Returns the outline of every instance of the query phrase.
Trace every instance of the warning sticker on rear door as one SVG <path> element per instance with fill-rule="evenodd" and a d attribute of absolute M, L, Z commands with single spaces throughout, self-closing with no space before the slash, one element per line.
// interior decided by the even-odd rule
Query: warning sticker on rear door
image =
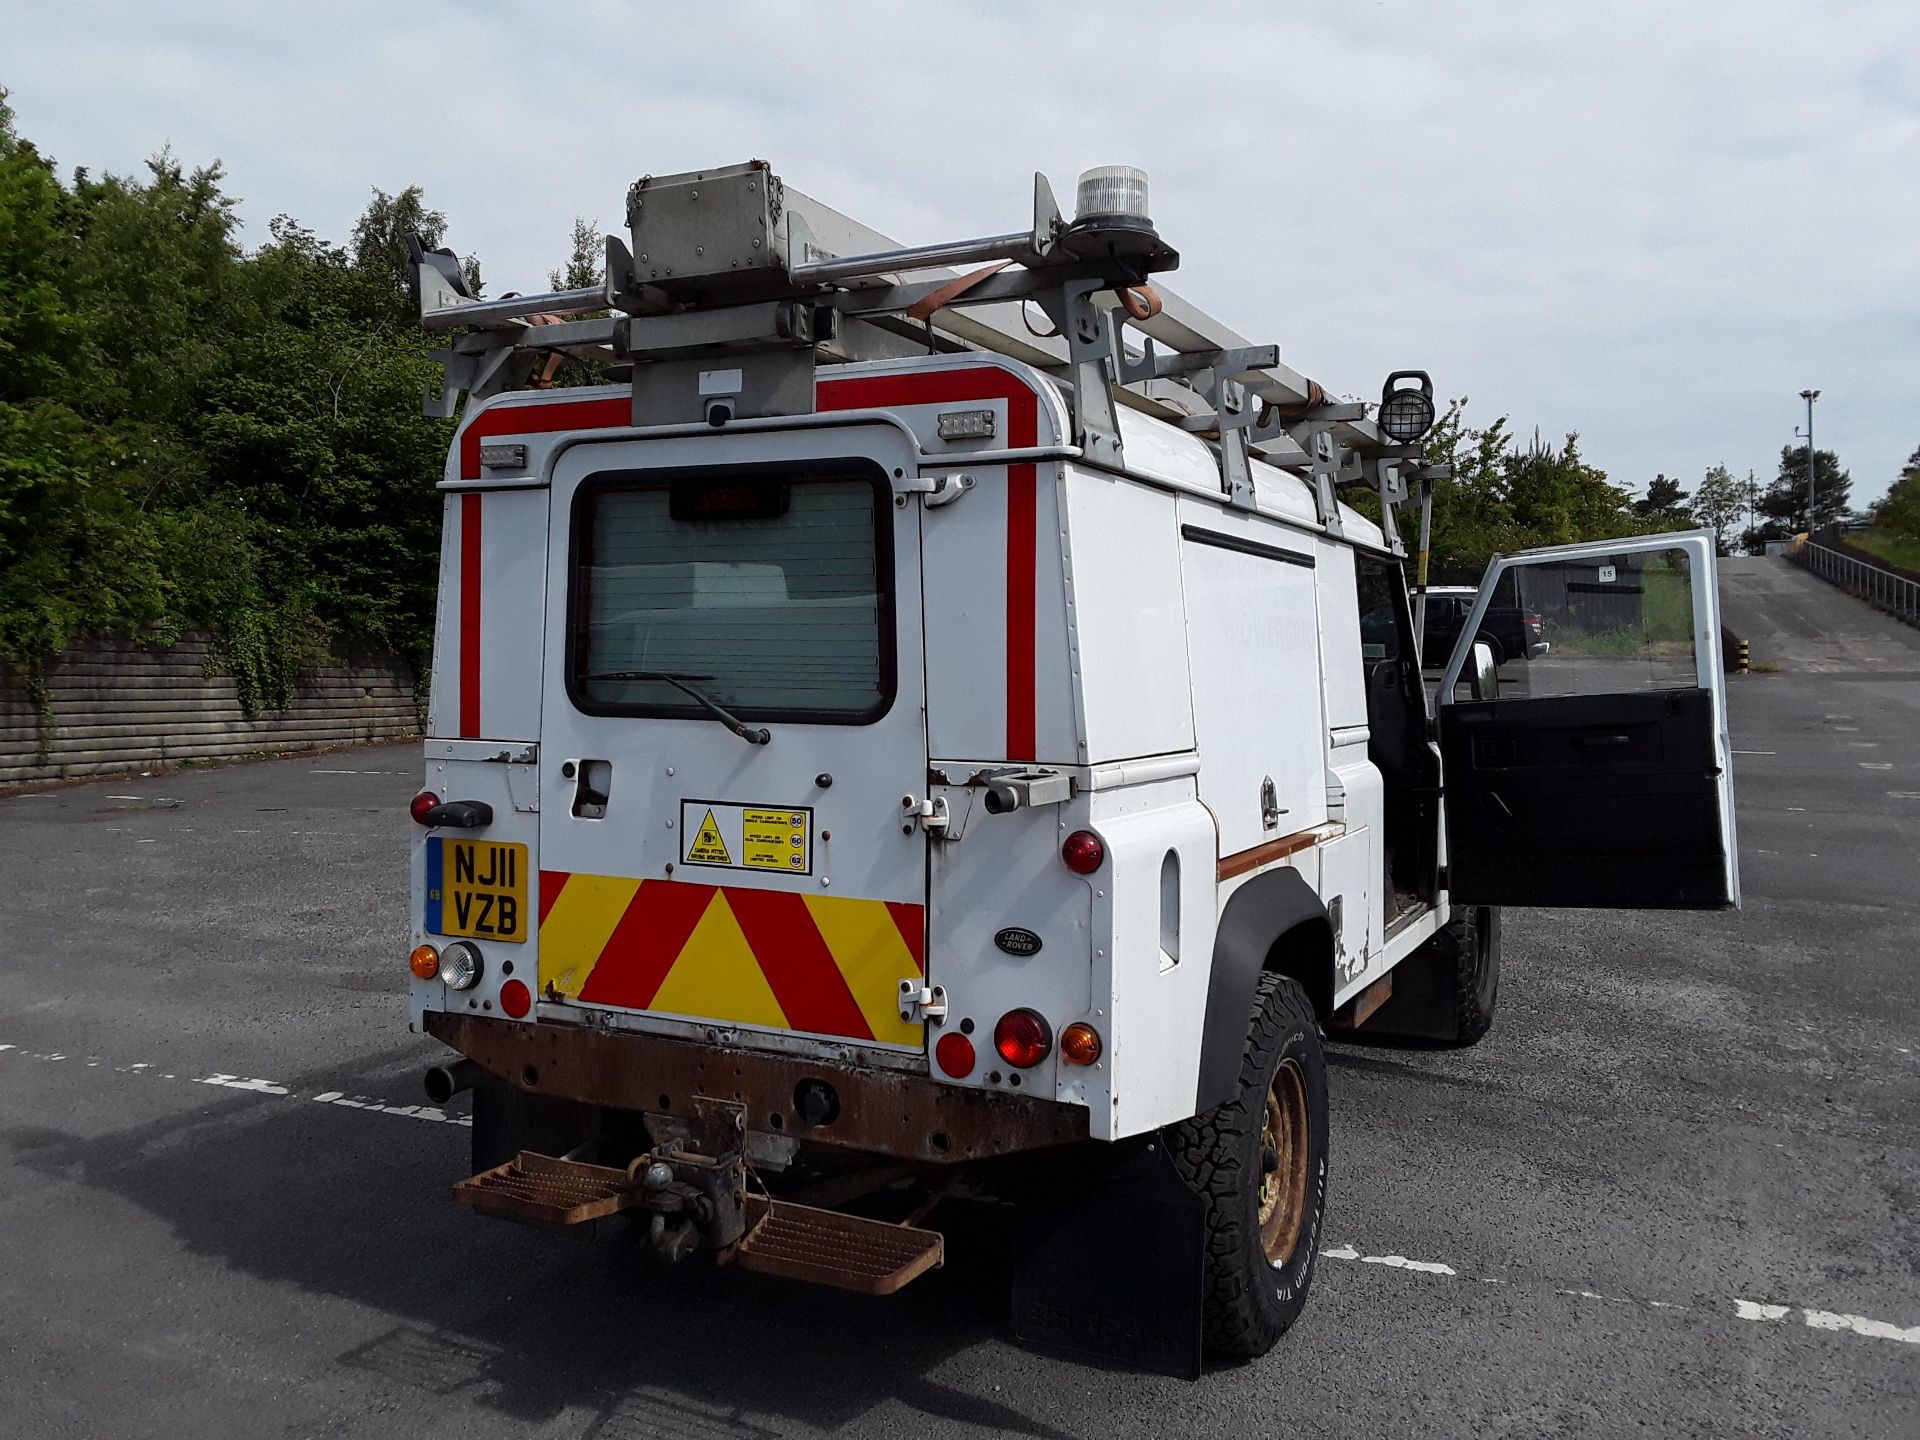
<path fill-rule="evenodd" d="M 806 875 L 812 874 L 811 847 L 813 813 L 810 807 L 783 807 L 683 799 L 680 806 L 681 857 L 683 864 Z"/>

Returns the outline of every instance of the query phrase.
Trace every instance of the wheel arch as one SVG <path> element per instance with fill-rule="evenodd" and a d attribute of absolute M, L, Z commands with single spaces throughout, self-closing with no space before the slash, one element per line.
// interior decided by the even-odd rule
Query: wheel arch
<path fill-rule="evenodd" d="M 1299 981 L 1322 1023 L 1331 1015 L 1334 981 L 1332 930 L 1324 904 L 1299 871 L 1283 865 L 1252 877 L 1230 895 L 1217 926 L 1208 986 L 1194 1113 L 1203 1114 L 1233 1097 L 1260 974 L 1269 970 Z"/>

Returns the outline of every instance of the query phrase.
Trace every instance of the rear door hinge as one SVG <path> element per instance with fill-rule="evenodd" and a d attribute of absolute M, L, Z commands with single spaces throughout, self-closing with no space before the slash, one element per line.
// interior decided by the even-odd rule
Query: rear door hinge
<path fill-rule="evenodd" d="M 903 797 L 903 816 L 908 826 L 916 822 L 930 836 L 945 838 L 957 838 L 949 832 L 950 814 L 946 797 L 920 799 L 910 795 Z"/>
<path fill-rule="evenodd" d="M 944 1019 L 948 1012 L 946 992 L 942 986 L 927 986 L 917 979 L 905 979 L 899 983 L 899 1011 L 902 1022 L 912 1024 Z"/>

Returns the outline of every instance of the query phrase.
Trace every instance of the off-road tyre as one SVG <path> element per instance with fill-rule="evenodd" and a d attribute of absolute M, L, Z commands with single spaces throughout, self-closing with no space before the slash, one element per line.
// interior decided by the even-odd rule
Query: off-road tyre
<path fill-rule="evenodd" d="M 1208 1349 L 1225 1357 L 1251 1359 L 1267 1353 L 1302 1312 L 1313 1276 L 1326 1194 L 1329 1120 L 1325 1056 L 1313 1007 L 1301 985 L 1291 979 L 1265 972 L 1259 979 L 1235 1097 L 1215 1109 L 1166 1131 L 1174 1164 L 1207 1207 L 1203 1335 Z M 1271 1172 L 1264 1161 L 1275 1132 L 1275 1107 L 1292 1115 L 1280 1127 L 1305 1133 L 1289 1139 Z"/>
<path fill-rule="evenodd" d="M 1448 1044 L 1458 1049 L 1474 1045 L 1486 1035 L 1493 1024 L 1498 996 L 1500 937 L 1500 911 L 1498 907 L 1466 907 L 1431 943 L 1451 947 L 1456 977 L 1456 1035 Z"/>

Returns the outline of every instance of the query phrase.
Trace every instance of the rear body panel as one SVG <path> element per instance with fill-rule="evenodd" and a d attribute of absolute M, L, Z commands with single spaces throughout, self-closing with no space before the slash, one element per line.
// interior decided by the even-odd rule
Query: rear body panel
<path fill-rule="evenodd" d="M 703 1036 L 716 1026 L 805 1046 L 857 1044 L 919 1052 L 922 1026 L 900 1020 L 900 983 L 918 981 L 924 969 L 925 838 L 901 821 L 901 797 L 923 786 L 926 760 L 920 641 L 918 508 L 893 505 L 892 473 L 912 465 L 911 451 L 892 427 L 862 426 L 586 442 L 555 456 L 546 612 L 542 785 L 539 990 L 543 1015 L 592 1009 L 608 1024 Z M 805 671 L 838 642 L 812 628 L 837 618 L 840 599 L 809 600 L 796 586 L 875 583 L 824 573 L 827 566 L 859 562 L 880 569 L 876 646 L 886 649 L 884 694 L 864 713 L 808 719 Z M 794 689 L 777 703 L 742 707 L 742 719 L 771 732 L 769 744 L 753 745 L 658 682 L 591 681 L 595 666 L 654 663 L 727 696 L 726 655 L 738 650 L 742 665 L 793 666 Z M 732 485 L 781 484 L 791 509 L 777 517 L 674 521 L 662 496 L 712 492 L 715 475 Z M 810 508 L 826 486 L 861 510 L 878 542 L 807 559 Z M 785 653 L 782 626 L 798 637 Z"/>

